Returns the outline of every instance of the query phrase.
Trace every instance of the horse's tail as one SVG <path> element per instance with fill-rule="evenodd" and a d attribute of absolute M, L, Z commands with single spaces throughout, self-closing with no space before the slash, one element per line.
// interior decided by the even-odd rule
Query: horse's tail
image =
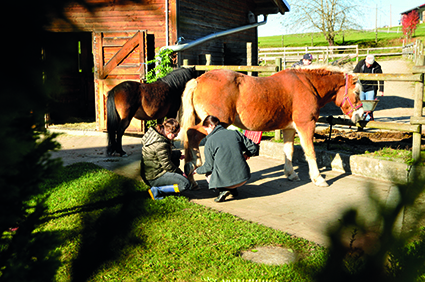
<path fill-rule="evenodd" d="M 193 103 L 193 94 L 197 87 L 197 80 L 195 79 L 191 79 L 186 85 L 182 98 L 182 102 L 183 114 L 181 119 L 182 127 L 182 141 L 186 149 L 188 146 L 187 131 L 190 127 L 195 125 L 196 114 L 195 111 Z"/>
<path fill-rule="evenodd" d="M 120 118 L 116 109 L 115 104 L 115 93 L 114 88 L 109 91 L 108 90 L 107 103 L 107 121 L 108 143 L 108 149 L 115 149 L 110 147 L 115 144 L 115 134 L 118 128 L 119 122 L 120 122 Z"/>

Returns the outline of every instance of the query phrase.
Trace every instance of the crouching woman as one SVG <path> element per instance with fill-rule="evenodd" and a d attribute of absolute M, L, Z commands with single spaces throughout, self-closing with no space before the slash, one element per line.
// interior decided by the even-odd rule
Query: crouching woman
<path fill-rule="evenodd" d="M 203 122 L 203 126 L 207 134 L 204 152 L 205 156 L 205 163 L 200 167 L 196 169 L 193 173 L 202 174 L 206 174 L 207 181 L 209 182 L 209 189 L 219 189 L 219 196 L 213 201 L 220 202 L 225 201 L 226 197 L 231 194 L 235 198 L 238 194 L 237 188 L 245 184 L 251 176 L 249 167 L 246 161 L 249 157 L 258 155 L 260 146 L 237 131 L 227 129 L 220 125 L 220 120 L 216 117 L 211 115 L 206 117 Z"/>
<path fill-rule="evenodd" d="M 150 127 L 142 139 L 141 176 L 145 183 L 150 186 L 149 194 L 153 200 L 158 200 L 162 199 L 167 195 L 179 193 L 190 188 L 190 181 L 184 176 L 182 171 L 179 167 L 180 159 L 184 158 L 179 150 L 173 150 L 173 141 L 180 131 L 180 125 L 177 120 L 171 118 L 166 120 L 163 124 L 157 125 L 157 128 Z"/>

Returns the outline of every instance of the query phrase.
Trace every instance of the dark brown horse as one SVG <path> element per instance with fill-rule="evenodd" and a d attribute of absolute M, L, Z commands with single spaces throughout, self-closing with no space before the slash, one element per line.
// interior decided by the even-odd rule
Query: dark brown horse
<path fill-rule="evenodd" d="M 282 129 L 284 133 L 285 174 L 290 180 L 300 180 L 292 165 L 295 132 L 298 132 L 309 166 L 311 180 L 318 186 L 329 186 L 319 173 L 313 143 L 313 139 L 316 123 L 319 117 L 319 110 L 326 104 L 332 101 L 347 115 L 355 122 L 361 119 L 363 112 L 363 108 L 358 96 L 359 88 L 357 81 L 357 77 L 352 74 L 346 74 L 333 66 L 324 68 L 296 69 L 283 70 L 269 77 L 262 78 L 249 76 L 228 70 L 214 70 L 206 73 L 188 83 L 183 95 L 183 130 L 185 141 L 185 149 L 186 163 L 191 162 L 198 168 L 202 163 L 199 148 L 200 141 L 205 137 L 206 133 L 201 125 L 206 115 L 213 115 L 219 118 L 225 127 L 231 124 L 243 129 L 255 131 L 268 131 Z M 191 180 L 192 184 L 196 185 L 192 175 Z"/>
<path fill-rule="evenodd" d="M 148 84 L 131 81 L 126 81 L 117 85 L 108 92 L 107 107 L 107 120 L 108 142 L 107 154 L 111 155 L 115 152 L 125 157 L 126 155 L 122 148 L 122 137 L 126 129 L 129 125 L 133 117 L 140 120 L 152 120 L 164 118 L 164 117 L 175 118 L 180 107 L 181 103 L 181 97 L 186 84 L 190 80 L 196 77 L 196 73 L 195 68 L 182 68 L 173 71 L 166 76 L 159 79 L 155 82 Z"/>

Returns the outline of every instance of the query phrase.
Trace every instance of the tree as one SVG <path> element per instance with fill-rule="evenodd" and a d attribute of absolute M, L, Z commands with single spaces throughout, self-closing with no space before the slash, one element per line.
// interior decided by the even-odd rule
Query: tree
<path fill-rule="evenodd" d="M 330 46 L 335 45 L 335 38 L 338 33 L 349 28 L 359 28 L 358 20 L 361 15 L 359 8 L 358 1 L 354 0 L 349 1 L 345 0 L 301 0 L 299 1 L 294 1 L 294 4 L 291 4 L 291 11 L 288 16 L 289 21 L 284 25 L 291 28 L 293 30 L 295 24 L 301 29 L 310 30 L 312 29 L 320 31 L 324 35 Z"/>
<path fill-rule="evenodd" d="M 412 11 L 406 15 L 403 15 L 402 22 L 402 26 L 403 32 L 406 37 L 408 40 L 411 39 L 417 27 L 417 25 L 419 22 L 419 16 L 417 11 L 415 10 Z"/>

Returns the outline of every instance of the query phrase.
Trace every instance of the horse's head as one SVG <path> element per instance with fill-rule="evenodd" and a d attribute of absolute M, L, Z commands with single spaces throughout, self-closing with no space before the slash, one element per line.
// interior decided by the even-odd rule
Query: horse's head
<path fill-rule="evenodd" d="M 363 106 L 361 102 L 359 97 L 360 91 L 360 85 L 357 76 L 350 74 L 345 74 L 345 87 L 338 92 L 337 103 L 345 115 L 348 115 L 351 119 L 353 123 L 355 123 L 362 119 L 364 111 Z"/>

